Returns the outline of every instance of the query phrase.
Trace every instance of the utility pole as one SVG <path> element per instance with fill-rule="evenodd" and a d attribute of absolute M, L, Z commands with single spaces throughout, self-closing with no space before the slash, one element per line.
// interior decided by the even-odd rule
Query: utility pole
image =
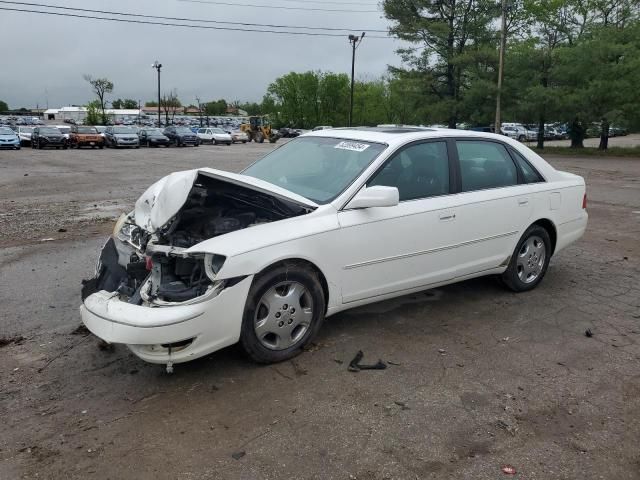
<path fill-rule="evenodd" d="M 361 36 L 351 35 L 348 36 L 349 41 L 352 46 L 352 55 L 351 78 L 350 101 L 350 105 L 348 121 L 348 126 L 351 127 L 352 125 L 353 112 L 354 90 L 355 61 L 355 54 L 357 46 L 359 45 L 364 37 L 366 32 L 363 32 Z"/>
<path fill-rule="evenodd" d="M 161 126 L 161 79 L 160 81 L 161 76 L 161 72 L 162 64 L 161 64 L 156 60 L 152 66 L 153 69 L 154 67 L 157 71 L 158 99 L 158 105 L 157 103 L 158 111 L 158 128 L 162 127 Z"/>
<path fill-rule="evenodd" d="M 501 7 L 502 12 L 501 25 L 501 35 L 499 53 L 499 65 L 497 89 L 496 104 L 496 113 L 495 118 L 494 133 L 499 134 L 501 133 L 501 95 L 503 79 L 504 61 L 504 57 L 506 45 L 506 22 L 507 0 L 502 0 Z"/>

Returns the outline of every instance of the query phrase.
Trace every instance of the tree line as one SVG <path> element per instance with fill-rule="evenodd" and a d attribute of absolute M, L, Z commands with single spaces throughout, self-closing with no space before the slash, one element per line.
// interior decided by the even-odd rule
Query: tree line
<path fill-rule="evenodd" d="M 506 43 L 501 116 L 503 120 L 538 125 L 538 147 L 544 147 L 544 123 L 559 122 L 568 123 L 573 146 L 581 146 L 588 125 L 597 121 L 605 138 L 612 122 L 634 129 L 640 129 L 640 90 L 636 86 L 640 65 L 640 3 L 635 0 L 505 0 L 504 5 Z M 384 123 L 422 124 L 442 124 L 456 129 L 462 122 L 476 126 L 488 126 L 494 123 L 497 90 L 498 60 L 502 5 L 483 0 L 384 0 L 382 4 L 385 15 L 391 22 L 390 32 L 409 46 L 398 50 L 402 65 L 389 67 L 389 73 L 382 78 L 356 81 L 354 97 L 354 125 L 373 125 Z M 270 85 L 258 110 L 272 115 L 278 124 L 306 128 L 321 124 L 345 126 L 348 118 L 349 79 L 347 75 L 328 72 L 292 72 L 277 79 Z"/>
<path fill-rule="evenodd" d="M 573 147 L 580 147 L 590 124 L 600 125 L 602 149 L 607 147 L 608 128 L 613 124 L 636 130 L 640 129 L 640 90 L 636 85 L 640 67 L 640 2 L 636 0 L 503 0 L 499 3 L 485 0 L 382 0 L 383 13 L 390 22 L 390 34 L 404 41 L 407 46 L 397 51 L 400 62 L 380 78 L 360 78 L 355 83 L 353 125 L 400 124 L 442 124 L 454 129 L 464 123 L 473 126 L 488 126 L 495 123 L 499 50 L 503 17 L 506 42 L 501 100 L 501 120 L 537 125 L 539 149 L 544 147 L 544 125 L 553 122 L 568 124 Z M 310 71 L 286 73 L 270 84 L 261 102 L 250 103 L 230 102 L 222 99 L 189 105 L 203 115 L 224 115 L 230 105 L 254 115 L 269 114 L 276 127 L 311 128 L 318 125 L 345 126 L 348 120 L 350 78 L 344 73 Z M 107 80 L 85 76 L 99 99 L 92 105 L 96 113 L 104 114 L 106 93 L 112 92 L 113 84 Z M 161 107 L 168 121 L 182 105 L 175 89 L 161 96 Z M 134 100 L 115 100 L 125 108 Z M 158 106 L 153 101 L 145 106 Z"/>

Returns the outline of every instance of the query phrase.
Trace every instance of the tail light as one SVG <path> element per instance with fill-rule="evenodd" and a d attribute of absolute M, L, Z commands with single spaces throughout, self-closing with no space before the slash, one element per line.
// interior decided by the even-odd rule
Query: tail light
<path fill-rule="evenodd" d="M 583 197 L 582 205 L 582 209 L 586 209 L 587 207 L 587 194 L 585 193 Z"/>
<path fill-rule="evenodd" d="M 152 257 L 148 256 L 145 257 L 146 265 L 145 264 L 146 268 L 147 271 L 151 271 L 153 267 L 153 264 Z"/>

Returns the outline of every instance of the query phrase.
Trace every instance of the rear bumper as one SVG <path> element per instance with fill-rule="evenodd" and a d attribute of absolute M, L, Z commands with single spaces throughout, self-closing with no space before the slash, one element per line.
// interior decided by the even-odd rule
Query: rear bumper
<path fill-rule="evenodd" d="M 556 253 L 578 240 L 584 235 L 588 221 L 588 215 L 586 210 L 582 210 L 582 214 L 577 218 L 561 224 L 557 226 L 557 238 L 555 252 Z"/>
<path fill-rule="evenodd" d="M 107 342 L 126 344 L 134 354 L 146 361 L 153 363 L 182 363 L 202 356 L 238 342 L 244 309 L 252 277 L 248 277 L 237 284 L 221 291 L 218 296 L 197 304 L 162 307 L 153 307 L 133 305 L 120 300 L 117 294 L 104 291 L 100 291 L 87 297 L 80 309 L 82 321 L 91 332 Z M 161 346 L 191 340 L 187 347 L 171 348 Z"/>

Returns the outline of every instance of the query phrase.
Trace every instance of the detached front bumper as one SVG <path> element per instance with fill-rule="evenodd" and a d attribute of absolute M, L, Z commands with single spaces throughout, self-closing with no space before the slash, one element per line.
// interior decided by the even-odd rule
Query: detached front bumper
<path fill-rule="evenodd" d="M 100 291 L 87 297 L 80 309 L 82 321 L 91 332 L 107 342 L 126 344 L 139 358 L 152 363 L 181 363 L 203 356 L 235 343 L 239 340 L 243 314 L 248 293 L 253 277 L 247 277 L 238 283 L 223 290 L 215 297 L 196 304 L 161 307 L 154 307 L 134 305 L 120 300 L 118 294 Z"/>

